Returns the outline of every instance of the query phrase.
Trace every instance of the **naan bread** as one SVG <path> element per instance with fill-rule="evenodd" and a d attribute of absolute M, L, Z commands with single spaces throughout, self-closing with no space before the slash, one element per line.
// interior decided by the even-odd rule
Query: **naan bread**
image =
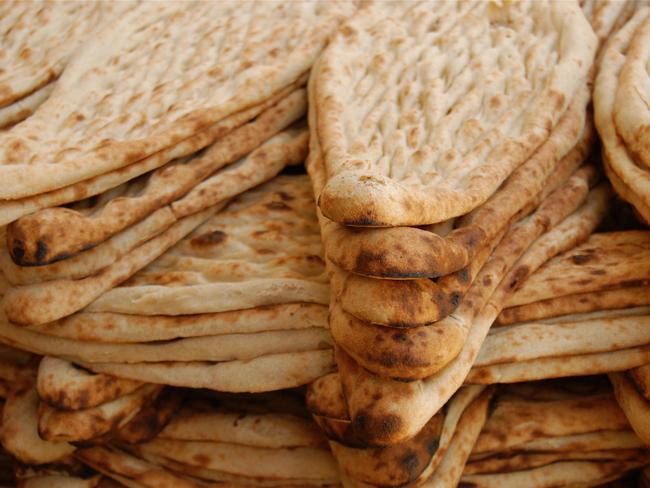
<path fill-rule="evenodd" d="M 313 74 L 319 133 L 328 180 L 318 202 L 325 216 L 339 223 L 367 226 L 425 225 L 465 214 L 488 199 L 502 182 L 545 141 L 588 75 L 598 41 L 576 2 L 545 2 L 536 1 L 498 4 L 482 2 L 380 2 L 365 9 L 343 26 L 330 42 Z"/>
<path fill-rule="evenodd" d="M 223 187 L 229 188 L 216 197 L 208 198 L 204 190 L 192 208 L 170 209 L 177 219 L 196 213 L 221 202 L 273 177 L 287 164 L 295 164 L 304 160 L 308 136 L 297 130 L 278 133 L 303 115 L 306 103 L 305 90 L 298 90 L 259 115 L 256 120 L 234 130 L 201 152 L 189 157 L 171 162 L 147 175 L 132 181 L 88 201 L 82 201 L 74 206 L 45 209 L 21 218 L 7 227 L 7 246 L 15 263 L 24 266 L 44 265 L 76 255 L 105 241 L 114 235 L 137 223 L 155 211 L 198 190 L 197 185 L 203 181 L 203 185 L 215 179 Z M 253 167 L 255 178 L 243 171 L 241 167 Z"/>
<path fill-rule="evenodd" d="M 144 406 L 152 402 L 161 391 L 163 387 L 159 385 L 147 384 L 123 396 L 94 407 L 72 411 L 59 410 L 43 402 L 39 403 L 38 414 L 38 431 L 41 438 L 51 441 L 62 442 L 87 441 L 124 426 L 137 415 Z"/>
<path fill-rule="evenodd" d="M 638 105 L 643 96 L 647 96 L 647 87 L 637 86 L 638 92 L 630 93 L 638 81 L 647 80 L 647 73 L 636 72 L 642 78 L 636 78 L 634 71 L 638 69 L 639 55 L 646 49 L 648 24 L 650 16 L 650 8 L 646 7 L 638 10 L 632 18 L 609 40 L 602 53 L 594 89 L 595 122 L 603 144 L 603 160 L 606 172 L 618 194 L 633 205 L 646 222 L 650 222 L 650 179 L 647 160 L 637 151 L 648 138 L 647 130 L 643 135 L 643 118 L 647 116 L 648 110 L 646 105 L 637 106 L 638 114 L 630 113 L 629 105 Z M 618 123 L 627 121 L 630 125 L 629 130 L 637 127 L 640 132 L 636 137 L 638 144 L 631 148 L 627 146 L 635 139 L 627 132 L 627 138 L 621 136 Z M 619 91 L 622 98 L 626 92 L 632 99 L 625 102 L 626 112 L 621 113 L 617 105 Z M 625 71 L 627 79 L 623 79 Z"/>
<path fill-rule="evenodd" d="M 304 2 L 291 4 L 269 1 L 243 4 L 226 2 L 198 2 L 194 4 L 143 2 L 94 34 L 76 54 L 57 83 L 57 89 L 33 116 L 0 135 L 0 179 L 5 182 L 0 193 L 1 199 L 16 199 L 53 190 L 124 167 L 177 143 L 239 111 L 260 103 L 294 82 L 309 70 L 331 32 L 341 20 L 355 11 L 353 2 Z"/>
<path fill-rule="evenodd" d="M 40 399 L 54 408 L 65 410 L 78 410 L 91 408 L 131 393 L 142 386 L 141 382 L 99 374 L 94 374 L 77 367 L 71 363 L 57 357 L 45 356 L 40 363 L 37 378 L 36 386 Z"/>
<path fill-rule="evenodd" d="M 328 304 L 329 289 L 322 259 L 322 250 L 310 187 L 306 176 L 282 176 L 242 195 L 223 211 L 215 215 L 166 254 L 119 287 L 105 293 L 88 307 L 86 311 L 144 315 L 176 315 L 223 312 L 286 303 L 302 302 Z"/>
<path fill-rule="evenodd" d="M 61 188 L 40 194 L 12 200 L 0 200 L 0 223 L 6 224 L 16 220 L 21 217 L 45 208 L 61 205 L 98 195 L 155 169 L 170 161 L 188 156 L 193 154 L 246 123 L 254 119 L 302 86 L 305 81 L 305 75 L 295 82 L 262 102 L 233 114 L 197 132 L 177 143 L 129 165 Z"/>
<path fill-rule="evenodd" d="M 650 231 L 625 231 L 623 232 L 597 233 L 589 237 L 586 242 L 551 260 L 524 282 L 520 288 L 507 303 L 508 307 L 518 306 L 577 293 L 584 293 L 644 282 L 650 275 Z"/>
<path fill-rule="evenodd" d="M 0 75 L 0 110 L 12 108 L 14 112 L 13 117 L 7 117 L 7 112 L 0 114 L 0 127 L 24 118 L 28 114 L 21 111 L 28 107 L 35 108 L 37 99 L 42 102 L 65 67 L 73 53 L 77 49 L 94 33 L 103 22 L 110 22 L 112 15 L 123 15 L 135 6 L 135 2 L 94 2 L 70 1 L 63 3 L 49 2 L 5 2 L 0 7 L 0 30 L 2 34 L 1 55 L 3 69 Z M 24 102 L 22 110 L 16 106 Z M 36 97 L 26 100 L 37 93 Z"/>
<path fill-rule="evenodd" d="M 7 398 L 2 411 L 2 425 L 0 429 L 0 440 L 4 448 L 16 458 L 27 464 L 39 464 L 57 461 L 66 457 L 74 452 L 75 447 L 67 442 L 56 442 L 44 440 L 39 436 L 38 427 L 38 410 L 39 400 L 38 395 L 33 385 L 27 383 L 23 385 L 16 385 Z"/>
<path fill-rule="evenodd" d="M 586 107 L 590 97 L 589 88 L 582 86 L 562 118 L 547 139 L 528 160 L 515 170 L 488 200 L 468 214 L 456 220 L 452 219 L 441 224 L 419 228 L 411 227 L 401 227 L 377 229 L 365 228 L 353 228 L 331 224 L 328 233 L 332 242 L 327 251 L 328 258 L 339 267 L 356 274 L 384 278 L 416 278 L 444 276 L 465 266 L 497 241 L 499 236 L 515 216 L 531 205 L 536 206 L 537 202 L 564 182 L 585 159 L 593 139 L 593 125 L 587 117 Z M 318 136 L 317 123 L 313 121 L 310 128 L 312 139 Z M 404 251 L 408 242 L 408 252 Z"/>
<path fill-rule="evenodd" d="M 643 441 L 646 445 L 650 446 L 650 400 L 646 399 L 639 391 L 631 377 L 624 373 L 609 373 L 609 377 L 614 389 L 615 396 L 618 403 L 625 414 L 635 432 Z"/>
<path fill-rule="evenodd" d="M 377 444 L 398 442 L 411 437 L 432 417 L 461 385 L 466 376 L 491 325 L 506 301 L 521 280 L 554 255 L 574 246 L 591 234 L 604 215 L 608 193 L 604 187 L 598 192 L 592 192 L 586 203 L 559 225 L 533 243 L 536 237 L 548 230 L 547 225 L 537 229 L 537 224 L 548 220 L 558 208 L 553 205 L 546 206 L 515 226 L 501 243 L 475 281 L 477 285 L 474 291 L 470 290 L 465 300 L 466 323 L 469 328 L 467 339 L 458 356 L 437 374 L 414 382 L 405 382 L 378 376 L 367 371 L 341 350 L 338 351 L 337 360 L 350 417 L 350 427 L 363 439 Z M 450 326 L 462 326 L 453 315 L 446 319 Z M 531 248 L 526 252 L 522 242 L 531 242 Z M 522 254 L 520 267 L 517 260 Z M 522 240 L 522 236 L 527 236 L 528 241 Z M 457 317 L 464 317 L 457 311 Z"/>

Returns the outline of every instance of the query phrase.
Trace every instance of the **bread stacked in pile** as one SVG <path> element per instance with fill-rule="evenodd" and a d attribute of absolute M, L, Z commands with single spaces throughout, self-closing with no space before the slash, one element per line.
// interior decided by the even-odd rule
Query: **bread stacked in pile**
<path fill-rule="evenodd" d="M 647 71 L 650 7 L 639 1 L 369 1 L 315 1 L 18 3 L 1 5 L 0 27 L 11 69 L 0 71 L 0 124 L 7 115 L 0 137 L 0 341 L 0 395 L 3 399 L 1 481 L 16 479 L 21 486 L 137 487 L 260 486 L 354 487 L 443 486 L 595 486 L 617 479 L 644 481 L 650 462 L 650 232 L 640 222 L 622 223 L 627 200 L 643 223 L 649 220 Z"/>

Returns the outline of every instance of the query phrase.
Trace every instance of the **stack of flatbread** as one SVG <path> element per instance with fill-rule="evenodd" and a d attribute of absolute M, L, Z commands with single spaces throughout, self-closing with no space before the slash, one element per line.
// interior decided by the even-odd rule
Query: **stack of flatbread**
<path fill-rule="evenodd" d="M 26 277 L 6 292 L 3 305 L 9 321 L 23 325 L 43 324 L 76 312 L 149 263 L 211 216 L 224 201 L 276 175 L 284 165 L 303 161 L 307 135 L 300 127 L 286 128 L 303 115 L 306 101 L 302 87 L 311 65 L 337 22 L 354 11 L 352 2 L 305 2 L 292 6 L 278 2 L 250 2 L 243 9 L 235 2 L 199 2 L 188 9 L 186 4 L 144 2 L 104 24 L 76 51 L 51 96 L 31 117 L 0 135 L 0 223 L 10 223 L 6 232 L 7 250 L 15 265 L 25 269 Z M 76 201 L 71 207 L 48 208 Z"/>
<path fill-rule="evenodd" d="M 337 467 L 322 434 L 307 414 L 302 399 L 303 392 L 287 391 L 280 393 L 243 396 L 211 395 L 194 394 L 155 438 L 145 443 L 111 442 L 107 445 L 81 448 L 74 455 L 83 462 L 126 486 L 151 487 L 243 486 L 290 486 L 323 487 L 340 485 Z"/>
<path fill-rule="evenodd" d="M 91 487 L 101 486 L 101 473 L 127 486 L 157 487 L 220 485 L 224 483 L 245 486 L 288 486 L 334 486 L 339 484 L 337 465 L 322 434 L 305 409 L 303 390 L 289 390 L 271 394 L 241 395 L 217 394 L 200 390 L 192 392 L 133 381 L 89 372 L 61 359 L 44 357 L 35 371 L 33 356 L 11 354 L 15 357 L 14 368 L 23 363 L 24 368 L 14 371 L 15 379 L 7 395 L 0 438 L 7 451 L 21 463 L 14 472 L 22 487 L 55 486 Z M 2 368 L 3 378 L 11 375 Z M 8 365 L 10 354 L 3 354 Z"/>
<path fill-rule="evenodd" d="M 510 299 L 487 336 L 467 381 L 471 383 L 509 383 L 556 377 L 596 374 L 625 370 L 650 363 L 650 288 L 647 283 L 650 276 L 650 231 L 626 231 L 593 234 L 586 242 L 550 260 L 525 281 Z"/>
<path fill-rule="evenodd" d="M 475 445 L 462 477 L 463 486 L 480 487 L 529 487 L 533 488 L 595 486 L 620 477 L 630 470 L 650 463 L 650 453 L 631 428 L 623 412 L 619 407 L 605 377 L 592 377 L 586 379 L 523 383 L 518 385 L 510 385 L 495 396 L 495 404 Z"/>
<path fill-rule="evenodd" d="M 329 411 L 322 410 L 313 417 L 328 435 L 332 451 L 339 465 L 344 485 L 353 487 L 410 486 L 441 486 L 454 487 L 460 479 L 463 467 L 481 430 L 486 418 L 492 390 L 476 386 L 468 386 L 460 389 L 452 398 L 425 426 L 416 436 L 403 442 L 381 447 L 372 447 L 356 445 L 347 439 L 336 440 L 345 434 L 345 429 L 336 431 L 337 425 L 331 423 L 331 418 L 345 413 L 342 392 L 337 392 L 339 402 L 329 406 Z M 310 395 L 315 395 L 318 389 L 328 387 L 327 380 L 314 382 Z"/>
<path fill-rule="evenodd" d="M 405 488 L 592 486 L 630 478 L 630 471 L 650 465 L 650 233 L 614 222 L 611 185 L 603 180 L 591 110 L 591 85 L 606 174 L 615 190 L 650 223 L 649 5 L 637 0 L 405 1 L 394 2 L 349 0 L 210 2 L 15 2 L 0 5 L 0 247 L 0 484 L 15 478 L 24 487 L 212 487 Z"/>
<path fill-rule="evenodd" d="M 609 377 L 613 385 L 616 398 L 618 402 L 628 419 L 632 427 L 639 437 L 650 447 L 650 359 L 644 366 L 638 367 L 625 372 L 620 372 L 610 373 Z"/>
<path fill-rule="evenodd" d="M 94 31 L 101 28 L 102 23 L 111 21 L 114 16 L 123 14 L 135 6 L 135 2 L 129 1 L 114 2 L 108 1 L 98 1 L 94 2 L 76 1 L 58 2 L 3 2 L 0 6 L 0 27 L 1 41 L 0 58 L 2 65 L 0 72 L 0 128 L 6 127 L 25 119 L 50 96 L 58 79 L 71 56 Z"/>
<path fill-rule="evenodd" d="M 601 56 L 594 91 L 595 122 L 602 141 L 603 151 L 603 163 L 608 177 L 619 195 L 634 206 L 640 216 L 646 223 L 650 223 L 650 108 L 647 103 L 650 96 L 650 87 L 647 67 L 650 57 L 650 5 L 637 9 L 636 13 L 617 33 L 608 40 Z"/>
<path fill-rule="evenodd" d="M 56 463 L 67 459 L 76 449 L 72 443 L 99 442 L 105 439 L 125 440 L 129 442 L 142 442 L 155 436 L 175 412 L 181 397 L 163 392 L 163 386 L 143 383 L 88 372 L 60 359 L 42 358 L 38 371 L 26 370 L 13 384 L 7 395 L 3 411 L 2 428 L 0 438 L 5 449 L 22 463 L 35 465 Z"/>
<path fill-rule="evenodd" d="M 332 417 L 320 417 L 338 434 L 335 440 L 363 446 L 392 445 L 413 439 L 462 385 L 489 327 L 518 283 L 552 256 L 577 244 L 592 232 L 605 212 L 610 189 L 598 183 L 597 171 L 585 161 L 591 134 L 586 109 L 589 97 L 587 83 L 597 41 L 576 2 L 440 3 L 379 2 L 356 15 L 339 30 L 313 69 L 309 84 L 310 155 L 307 164 L 319 203 L 325 251 L 332 270 L 330 326 L 337 349 L 338 374 L 325 377 L 308 402 L 314 413 L 327 412 L 333 402 L 345 406 Z M 341 391 L 342 402 L 333 394 Z"/>
<path fill-rule="evenodd" d="M 327 319 L 329 291 L 310 182 L 306 175 L 280 176 L 234 199 L 230 204 L 129 280 L 106 292 L 80 312 L 56 321 L 24 327 L 0 320 L 0 336 L 5 343 L 40 354 L 62 357 L 94 370 L 146 382 L 229 391 L 266 391 L 303 385 L 333 370 L 334 365 Z"/>

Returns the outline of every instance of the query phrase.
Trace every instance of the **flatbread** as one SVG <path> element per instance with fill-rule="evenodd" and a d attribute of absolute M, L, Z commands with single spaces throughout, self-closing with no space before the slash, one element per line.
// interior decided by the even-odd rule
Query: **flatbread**
<path fill-rule="evenodd" d="M 73 411 L 58 410 L 43 402 L 39 403 L 38 414 L 38 432 L 43 439 L 58 442 L 65 441 L 69 442 L 89 440 L 102 435 L 114 429 L 122 427 L 135 417 L 142 407 L 151 402 L 161 391 L 163 387 L 158 385 L 143 385 L 134 391 L 116 399 L 91 408 Z"/>
<path fill-rule="evenodd" d="M 647 65 L 650 59 L 650 50 L 648 46 L 648 39 L 650 35 L 650 16 L 646 18 L 637 28 L 625 54 L 625 64 L 620 71 L 616 96 L 613 117 L 618 134 L 624 141 L 630 153 L 634 155 L 640 166 L 650 170 L 650 109 L 647 104 L 648 96 L 650 96 L 650 78 L 647 71 Z"/>
<path fill-rule="evenodd" d="M 116 399 L 134 391 L 143 383 L 108 375 L 94 374 L 77 367 L 65 360 L 51 356 L 45 356 L 40 362 L 36 385 L 40 399 L 55 408 L 63 410 L 77 410 L 91 408 Z"/>
<path fill-rule="evenodd" d="M 112 14 L 124 14 L 134 6 L 134 2 L 95 2 L 71 1 L 61 5 L 46 2 L 4 3 L 0 11 L 0 32 L 2 32 L 3 70 L 0 79 L 0 108 L 10 106 L 23 100 L 58 78 L 73 53 L 98 27 L 104 21 L 110 20 Z"/>
<path fill-rule="evenodd" d="M 585 16 L 589 21 L 599 41 L 599 46 L 603 45 L 611 33 L 616 31 L 619 23 L 624 22 L 630 17 L 634 10 L 636 1 L 627 0 L 580 0 L 581 7 Z"/>
<path fill-rule="evenodd" d="M 486 389 L 478 399 L 470 404 L 461 417 L 455 432 L 434 474 L 420 486 L 424 488 L 452 488 L 458 486 L 463 470 L 486 419 L 492 392 Z"/>
<path fill-rule="evenodd" d="M 353 2 L 330 2 L 303 3 L 290 6 L 281 2 L 250 3 L 246 9 L 235 3 L 197 3 L 191 8 L 181 4 L 143 3 L 125 13 L 87 40 L 59 79 L 56 90 L 31 118 L 2 134 L 0 179 L 6 183 L 0 193 L 1 199 L 15 199 L 52 190 L 126 166 L 174 144 L 238 111 L 260 103 L 307 72 L 331 32 L 343 18 L 352 14 L 355 8 Z"/>
<path fill-rule="evenodd" d="M 193 481 L 173 472 L 144 461 L 120 451 L 113 447 L 92 447 L 79 449 L 75 452 L 75 456 L 80 460 L 103 474 L 114 479 L 120 484 L 129 488 L 139 488 L 144 487 L 153 488 L 163 486 L 172 486 L 182 488 L 198 488 L 206 486 L 198 481 Z"/>
<path fill-rule="evenodd" d="M 218 336 L 225 334 L 251 334 L 259 332 L 283 330 L 298 330 L 316 327 L 327 328 L 328 307 L 322 304 L 302 303 L 290 303 L 224 312 L 176 316 L 157 315 L 143 316 L 125 314 L 81 312 L 57 321 L 29 328 L 46 335 L 84 341 L 115 344 L 120 343 L 138 343 L 169 340 L 186 337 Z"/>
<path fill-rule="evenodd" d="M 330 323 L 334 340 L 363 367 L 378 375 L 406 379 L 415 379 L 428 377 L 440 370 L 454 358 L 462 348 L 471 325 L 467 307 L 463 307 L 461 297 L 461 306 L 445 320 L 417 327 L 403 328 L 397 330 L 355 320 L 339 310 L 336 302 L 331 306 Z M 582 212 L 575 216 L 567 217 L 566 222 L 559 223 L 549 236 L 539 237 L 545 231 L 547 223 L 544 216 L 549 212 L 558 212 L 557 217 L 551 217 L 550 227 L 555 225 L 578 206 L 585 197 L 589 189 L 588 184 L 576 174 L 565 186 L 540 206 L 539 214 L 534 214 L 530 221 L 512 227 L 517 237 L 509 236 L 510 242 L 529 242 L 539 236 L 537 247 L 546 251 L 531 255 L 518 264 L 518 269 L 510 280 L 504 287 L 509 293 L 517 288 L 523 277 L 539 267 L 549 258 L 575 244 L 591 232 L 605 212 L 609 194 L 608 187 L 602 186 L 593 191 L 584 205 L 593 208 L 589 211 L 595 217 L 585 219 Z M 418 297 L 411 302 L 426 301 L 426 297 Z M 472 300 L 471 287 L 466 299 Z"/>
<path fill-rule="evenodd" d="M 199 362 L 185 362 L 137 363 L 128 364 L 114 363 L 82 363 L 84 367 L 94 371 L 147 382 L 195 388 L 204 388 L 228 392 L 262 392 L 294 387 L 306 384 L 336 369 L 331 348 L 322 350 L 268 355 L 244 361 L 232 361 L 219 363 Z"/>
<path fill-rule="evenodd" d="M 199 479 L 203 482 L 215 482 L 220 484 L 229 483 L 239 486 L 260 486 L 265 487 L 278 486 L 278 482 L 283 486 L 340 486 L 330 479 L 311 479 L 289 478 L 280 480 L 259 478 L 240 475 L 236 475 L 223 471 L 206 468 L 182 463 L 146 452 L 138 453 L 143 459 L 176 472 Z"/>
<path fill-rule="evenodd" d="M 43 265 L 72 256 L 93 247 L 141 220 L 155 211 L 192 192 L 197 184 L 217 172 L 210 180 L 215 179 L 229 189 L 208 200 L 204 191 L 192 209 L 173 212 L 176 218 L 184 217 L 221 202 L 271 178 L 286 164 L 293 164 L 304 159 L 307 135 L 302 136 L 298 130 L 276 134 L 305 114 L 306 94 L 304 90 L 297 90 L 258 116 L 256 120 L 234 130 L 198 154 L 172 162 L 142 177 L 103 194 L 94 203 L 81 202 L 75 207 L 45 209 L 21 218 L 7 227 L 7 246 L 15 262 L 22 266 Z M 251 166 L 257 170 L 255 179 L 242 170 L 242 166 Z M 241 158 L 237 169 L 227 166 Z M 225 181 L 221 170 L 225 166 L 225 174 L 233 174 Z"/>
<path fill-rule="evenodd" d="M 130 343 L 115 344 L 87 342 L 49 336 L 31 331 L 0 320 L 0 336 L 6 342 L 39 354 L 60 356 L 75 361 L 99 363 L 104 362 L 137 363 L 158 363 L 164 361 L 200 361 L 223 362 L 236 360 L 243 362 L 265 355 L 324 350 L 331 349 L 331 338 L 327 329 L 319 327 L 296 330 L 286 330 L 265 331 L 248 334 L 225 334 L 214 336 L 191 337 L 160 342 Z"/>
<path fill-rule="evenodd" d="M 586 238 L 594 229 L 603 216 L 605 206 L 601 203 L 608 198 L 606 190 L 597 197 L 592 191 L 591 198 L 570 217 L 568 228 L 559 227 L 559 231 L 550 230 L 548 235 L 540 239 L 540 247 L 535 243 L 531 245 L 526 258 L 522 237 L 536 227 L 536 219 L 556 209 L 549 205 L 514 227 L 490 259 L 475 281 L 481 285 L 467 295 L 464 307 L 471 317 L 466 319 L 469 329 L 468 337 L 459 355 L 439 373 L 419 381 L 407 383 L 373 375 L 339 351 L 337 361 L 350 414 L 351 426 L 360 437 L 375 443 L 390 443 L 411 437 L 437 412 L 464 380 L 490 327 L 512 290 L 512 286 L 535 270 L 528 265 L 519 267 L 516 259 L 524 254 L 523 262 L 542 264 L 538 259 L 540 255 L 550 259 L 552 252 L 560 252 Z M 451 326 L 459 326 L 450 321 L 462 316 L 460 310 L 448 317 Z M 529 242 L 549 228 L 545 226 L 539 233 L 533 233 Z M 548 221 L 546 216 L 540 220 Z"/>
<path fill-rule="evenodd" d="M 488 488 L 495 487 L 502 488 L 526 486 L 532 488 L 550 488 L 558 486 L 577 488 L 596 486 L 613 479 L 621 477 L 628 471 L 642 465 L 638 462 L 575 461 L 562 461 L 542 467 L 528 470 L 503 473 L 468 475 L 462 477 L 460 485 L 475 488 Z"/>
<path fill-rule="evenodd" d="M 311 420 L 285 413 L 269 412 L 255 414 L 230 411 L 226 408 L 219 410 L 206 412 L 194 410 L 191 405 L 176 414 L 169 424 L 158 434 L 157 438 L 162 439 L 198 441 L 244 445 L 271 449 L 285 447 L 322 447 L 327 444 L 322 434 Z"/>
<path fill-rule="evenodd" d="M 69 258 L 46 265 L 38 266 L 19 266 L 14 263 L 3 242 L 3 251 L 0 255 L 0 266 L 4 275 L 12 285 L 25 285 L 54 280 L 67 279 L 71 280 L 85 278 L 103 269 L 171 226 L 177 220 L 169 207 L 163 207 L 156 211 L 139 222 L 94 247 Z"/>
<path fill-rule="evenodd" d="M 129 422 L 115 430 L 108 432 L 106 438 L 113 442 L 133 444 L 149 441 L 158 435 L 178 411 L 183 400 L 183 393 L 177 389 L 165 388 L 151 403 L 142 407 L 139 411 Z M 94 442 L 100 441 L 96 438 Z"/>
<path fill-rule="evenodd" d="M 366 322 L 400 328 L 407 327 L 415 327 L 433 323 L 446 317 L 456 309 L 467 291 L 494 249 L 500 242 L 507 229 L 503 229 L 489 245 L 483 246 L 480 252 L 476 252 L 468 265 L 455 272 L 433 279 L 393 280 L 375 279 L 341 271 L 333 267 L 332 287 L 340 290 L 336 297 L 341 309 L 355 317 Z M 332 247 L 332 242 L 327 238 L 327 248 Z"/>
<path fill-rule="evenodd" d="M 625 414 L 635 432 L 643 441 L 646 445 L 650 445 L 650 401 L 643 397 L 635 386 L 633 381 L 624 373 L 609 373 L 609 377 L 614 389 L 615 396 L 621 408 Z"/>
<path fill-rule="evenodd" d="M 14 200 L 0 200 L 0 223 L 6 224 L 16 220 L 21 217 L 45 208 L 54 207 L 98 195 L 155 169 L 170 161 L 188 156 L 198 151 L 246 123 L 254 119 L 304 84 L 306 77 L 302 76 L 295 82 L 279 91 L 269 98 L 256 105 L 239 111 L 197 132 L 177 143 L 129 165 L 55 190 Z"/>
<path fill-rule="evenodd" d="M 564 315 L 588 313 L 603 310 L 615 310 L 650 306 L 650 285 L 616 288 L 609 290 L 580 293 L 542 300 L 528 304 L 511 307 L 502 311 L 497 320 L 496 325 L 507 325 L 564 316 Z"/>
<path fill-rule="evenodd" d="M 281 479 L 285 478 L 289 479 L 294 478 L 308 480 L 330 480 L 334 482 L 338 479 L 336 463 L 327 449 L 316 449 L 307 447 L 277 448 L 271 449 L 216 442 L 180 441 L 157 439 L 138 446 L 138 452 L 151 453 L 186 464 L 252 477 Z"/>
<path fill-rule="evenodd" d="M 448 2 L 441 5 L 379 2 L 351 19 L 333 38 L 314 72 L 319 129 L 328 179 L 318 202 L 325 216 L 340 223 L 365 226 L 423 225 L 439 222 L 465 214 L 485 201 L 518 166 L 546 139 L 587 76 L 596 48 L 596 38 L 576 2 L 551 3 L 541 2 L 498 4 Z M 503 68 L 497 60 L 500 53 L 508 52 L 509 64 Z M 453 51 L 457 54 L 448 58 L 445 53 Z"/>
<path fill-rule="evenodd" d="M 327 305 L 329 301 L 329 289 L 322 259 L 322 247 L 314 214 L 313 199 L 306 176 L 280 176 L 270 182 L 244 194 L 236 200 L 223 212 L 217 214 L 167 253 L 121 286 L 105 293 L 88 307 L 86 311 L 146 315 L 178 315 L 222 312 L 285 303 L 305 302 Z"/>
<path fill-rule="evenodd" d="M 527 280 L 508 302 L 508 307 L 517 306 L 576 293 L 583 293 L 643 282 L 650 274 L 650 231 L 625 231 L 623 232 L 597 233 L 591 236 L 586 242 L 551 260 Z"/>
<path fill-rule="evenodd" d="M 53 462 L 65 458 L 74 452 L 75 447 L 66 442 L 52 442 L 44 440 L 38 434 L 38 408 L 39 400 L 37 392 L 33 386 L 28 384 L 16 386 L 7 398 L 2 411 L 2 426 L 0 430 L 0 440 L 4 448 L 14 457 L 27 464 L 40 464 Z"/>
<path fill-rule="evenodd" d="M 634 34 L 650 14 L 650 9 L 646 7 L 639 9 L 631 19 L 608 42 L 604 49 L 594 87 L 595 122 L 603 143 L 603 157 L 605 169 L 614 187 L 622 198 L 634 205 L 645 221 L 650 221 L 650 202 L 647 197 L 650 193 L 650 176 L 647 167 L 637 165 L 637 158 L 626 146 L 626 141 L 618 134 L 614 119 L 615 115 L 615 105 L 620 87 L 619 78 L 627 62 L 627 53 L 630 48 Z M 638 42 L 643 44 L 645 40 L 641 37 Z M 648 109 L 641 109 L 643 114 Z M 632 94 L 636 99 L 638 94 Z"/>
<path fill-rule="evenodd" d="M 587 395 L 574 395 L 573 398 L 551 401 L 528 400 L 520 397 L 510 397 L 504 392 L 491 413 L 473 449 L 473 456 L 493 452 L 504 452 L 520 449 L 535 439 L 561 437 L 603 431 L 630 430 L 627 419 L 619 407 L 611 391 Z M 543 384 L 538 387 L 544 388 Z"/>
<path fill-rule="evenodd" d="M 56 280 L 13 288 L 6 291 L 1 304 L 8 319 L 15 323 L 23 325 L 46 323 L 69 315 L 83 308 L 154 260 L 214 214 L 219 208 L 210 208 L 197 214 L 181 219 L 166 230 L 135 249 L 127 255 L 95 274 L 79 280 Z"/>
<path fill-rule="evenodd" d="M 576 460 L 610 461 L 627 461 L 634 460 L 642 464 L 649 459 L 646 449 L 612 449 L 608 450 L 593 451 L 547 452 L 536 453 L 532 452 L 515 452 L 511 454 L 500 453 L 474 460 L 465 467 L 464 473 L 468 475 L 474 474 L 519 471 L 548 465 L 559 461 Z"/>
<path fill-rule="evenodd" d="M 536 322 L 521 323 L 505 327 L 493 328 L 483 344 L 473 367 L 479 367 L 503 363 L 514 363 L 547 357 L 560 357 L 613 351 L 650 345 L 650 315 L 630 316 L 616 316 L 614 311 L 613 316 L 596 319 L 559 321 L 554 323 Z"/>
<path fill-rule="evenodd" d="M 55 82 L 50 82 L 32 93 L 18 100 L 7 106 L 0 107 L 0 129 L 14 124 L 30 116 L 42 102 L 48 98 L 55 86 Z"/>
<path fill-rule="evenodd" d="M 329 259 L 343 269 L 361 275 L 385 278 L 418 278 L 444 276 L 462 268 L 475 259 L 489 244 L 493 243 L 516 214 L 565 181 L 584 160 L 593 139 L 593 125 L 587 117 L 586 106 L 591 95 L 586 86 L 580 89 L 564 115 L 547 139 L 527 161 L 517 168 L 488 200 L 473 211 L 456 221 L 446 221 L 452 227 L 444 231 L 437 225 L 422 228 L 406 227 L 375 229 L 351 228 L 330 223 L 327 254 Z M 313 139 L 318 134 L 315 121 L 310 128 Z M 408 242 L 408 253 L 404 244 Z"/>
<path fill-rule="evenodd" d="M 482 395 L 483 388 L 463 388 L 453 397 L 445 409 L 432 418 L 416 436 L 404 442 L 384 447 L 346 446 L 334 440 L 330 441 L 331 448 L 346 478 L 351 479 L 355 486 L 401 486 L 406 484 L 417 485 L 430 478 L 436 478 L 437 470 L 451 444 L 460 432 L 466 412 L 476 403 L 483 406 L 483 421 L 490 395 Z M 467 417 L 463 423 L 467 425 Z M 481 424 L 479 415 L 477 420 Z"/>
<path fill-rule="evenodd" d="M 567 377 L 581 375 L 603 374 L 610 372 L 623 371 L 650 363 L 650 346 L 645 346 L 606 352 L 602 352 L 580 355 L 541 358 L 523 362 L 497 364 L 489 366 L 472 368 L 466 379 L 467 384 L 514 383 L 524 381 L 532 381 L 541 379 Z"/>

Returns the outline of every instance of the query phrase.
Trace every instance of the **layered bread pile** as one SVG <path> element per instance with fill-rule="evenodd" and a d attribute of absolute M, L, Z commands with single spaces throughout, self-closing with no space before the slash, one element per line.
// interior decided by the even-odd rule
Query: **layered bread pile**
<path fill-rule="evenodd" d="M 640 5 L 633 17 L 608 41 L 601 58 L 600 67 L 594 88 L 595 121 L 602 140 L 603 165 L 612 184 L 620 196 L 631 203 L 646 224 L 650 222 L 650 111 L 647 99 L 649 78 L 647 66 L 650 61 L 650 49 L 648 39 L 650 35 L 650 5 Z"/>
<path fill-rule="evenodd" d="M 6 319 L 0 321 L 0 336 L 5 343 L 39 354 L 62 357 L 93 370 L 139 381 L 224 391 L 267 391 L 305 384 L 331 371 L 334 365 L 327 320 L 328 286 L 310 183 L 305 175 L 277 177 L 235 198 L 221 211 L 210 215 L 200 226 L 149 265 L 99 297 L 81 311 L 56 321 L 23 326 Z M 38 267 L 18 267 L 7 258 L 4 271 L 9 281 L 25 280 L 28 273 L 53 267 L 65 270 L 64 262 Z M 4 301 L 6 312 L 12 290 L 20 293 L 35 285 L 8 287 Z M 294 150 L 304 155 L 305 132 L 301 129 L 296 136 L 301 145 Z M 281 153 L 277 162 L 286 162 L 286 153 Z"/>
<path fill-rule="evenodd" d="M 245 2 L 15 2 L 0 6 L 2 41 L 0 78 L 0 159 L 0 397 L 2 405 L 0 481 L 27 487 L 387 487 L 598 486 L 608 482 L 647 483 L 650 460 L 650 246 L 647 175 L 649 5 L 640 0 L 404 1 L 307 0 Z"/>
<path fill-rule="evenodd" d="M 589 377 L 579 380 L 558 380 L 509 385 L 496 395 L 495 404 L 474 446 L 461 481 L 471 487 L 499 487 L 598 486 L 620 477 L 628 470 L 649 464 L 650 456 L 647 446 L 632 430 L 626 417 L 614 398 L 611 387 L 605 377 Z"/>

